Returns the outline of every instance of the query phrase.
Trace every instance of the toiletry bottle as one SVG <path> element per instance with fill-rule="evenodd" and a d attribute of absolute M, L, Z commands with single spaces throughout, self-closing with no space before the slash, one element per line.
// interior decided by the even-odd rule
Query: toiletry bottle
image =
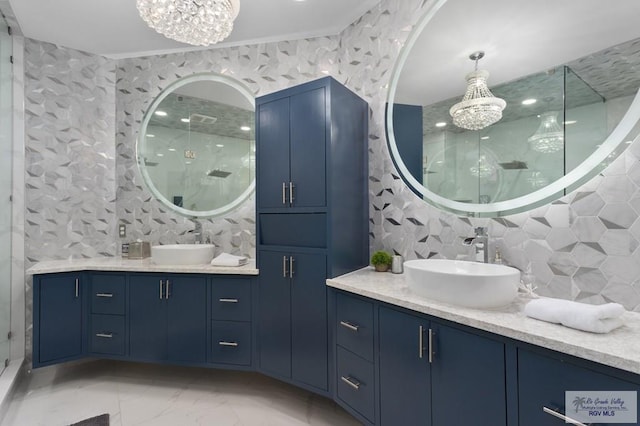
<path fill-rule="evenodd" d="M 499 249 L 497 248 L 496 247 L 494 261 L 493 263 L 496 264 L 503 264 L 503 262 L 501 254 Z"/>

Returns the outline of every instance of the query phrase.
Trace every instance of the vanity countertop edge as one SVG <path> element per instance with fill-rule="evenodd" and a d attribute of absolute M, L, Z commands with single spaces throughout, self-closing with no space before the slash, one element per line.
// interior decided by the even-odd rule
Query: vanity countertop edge
<path fill-rule="evenodd" d="M 330 287 L 450 321 L 577 357 L 640 375 L 640 313 L 626 312 L 623 317 L 624 325 L 608 334 L 589 333 L 526 317 L 522 309 L 529 299 L 520 297 L 510 305 L 500 309 L 484 310 L 459 307 L 427 299 L 412 293 L 406 282 L 406 275 L 376 272 L 371 266 L 326 281 Z"/>
<path fill-rule="evenodd" d="M 259 271 L 256 268 L 255 259 L 249 259 L 248 263 L 244 265 L 236 267 L 229 267 L 213 266 L 208 264 L 204 265 L 160 265 L 152 263 L 150 258 L 142 259 L 138 260 L 112 257 L 107 257 L 103 258 L 74 259 L 62 260 L 54 260 L 38 262 L 26 270 L 26 275 L 32 275 L 52 273 L 87 271 L 143 272 L 180 273 L 215 274 L 242 275 L 258 275 Z"/>

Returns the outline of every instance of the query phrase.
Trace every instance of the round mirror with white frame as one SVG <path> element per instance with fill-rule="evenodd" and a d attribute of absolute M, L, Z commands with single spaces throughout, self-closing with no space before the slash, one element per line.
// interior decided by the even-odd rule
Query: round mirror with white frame
<path fill-rule="evenodd" d="M 137 162 L 144 181 L 151 193 L 163 204 L 177 213 L 190 217 L 210 217 L 223 215 L 236 208 L 249 198 L 255 188 L 255 107 L 253 94 L 237 80 L 221 75 L 206 73 L 192 75 L 178 80 L 166 88 L 151 104 L 144 117 L 136 147 Z"/>
<path fill-rule="evenodd" d="M 393 160 L 403 179 L 418 196 L 442 209 L 466 216 L 495 217 L 529 210 L 563 196 L 600 172 L 640 134 L 640 98 L 637 94 L 640 83 L 640 31 L 635 18 L 640 15 L 640 2 L 627 0 L 605 3 L 598 0 L 544 0 L 526 3 L 507 0 L 437 0 L 432 3 L 414 29 L 401 52 L 390 83 L 386 121 L 388 142 Z M 466 88 L 465 75 L 474 70 L 474 66 L 489 72 L 488 85 L 494 96 L 507 101 L 500 121 L 472 130 L 456 127 L 450 114 L 451 108 L 462 100 Z M 474 64 L 468 57 L 480 51 L 484 53 Z"/>

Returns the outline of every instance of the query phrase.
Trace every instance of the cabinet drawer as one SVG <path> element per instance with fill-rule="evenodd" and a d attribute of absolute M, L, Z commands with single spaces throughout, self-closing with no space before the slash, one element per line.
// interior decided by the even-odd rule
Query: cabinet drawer
<path fill-rule="evenodd" d="M 212 283 L 211 298 L 211 314 L 212 320 L 225 321 L 251 321 L 251 281 L 248 279 L 228 279 L 218 280 L 214 278 Z"/>
<path fill-rule="evenodd" d="M 337 397 L 374 424 L 374 370 L 373 363 L 367 361 L 338 346 L 337 351 Z"/>
<path fill-rule="evenodd" d="M 241 365 L 251 365 L 251 323 L 245 322 L 217 321 L 213 321 L 211 329 L 212 340 L 211 341 L 211 361 L 215 363 L 219 363 Z"/>
<path fill-rule="evenodd" d="M 92 317 L 90 341 L 91 343 L 91 352 L 98 354 L 125 355 L 125 323 L 124 316 L 94 314 Z"/>
<path fill-rule="evenodd" d="M 289 213 L 287 214 L 260 214 L 260 228 L 259 243 L 263 245 L 274 245 L 304 247 L 317 248 L 326 248 L 326 214 L 322 213 L 316 213 L 294 214 Z"/>
<path fill-rule="evenodd" d="M 372 303 L 341 294 L 337 295 L 337 316 L 336 320 L 337 334 L 337 343 L 343 347 L 360 356 L 370 361 L 373 361 L 373 307 Z"/>
<path fill-rule="evenodd" d="M 613 391 L 638 391 L 640 385 L 568 363 L 562 360 L 519 349 L 518 354 L 518 382 L 519 426 L 556 425 L 560 426 L 568 423 L 544 411 L 544 407 L 571 417 L 575 416 L 577 408 L 573 406 L 565 407 L 565 391 L 596 391 L 600 392 Z M 597 425 L 615 425 L 602 416 L 602 422 L 598 421 Z M 616 425 L 637 423 L 622 423 L 616 422 Z"/>
<path fill-rule="evenodd" d="M 124 315 L 125 311 L 125 276 L 105 274 L 93 274 L 91 277 L 91 312 L 94 314 L 101 314 Z"/>

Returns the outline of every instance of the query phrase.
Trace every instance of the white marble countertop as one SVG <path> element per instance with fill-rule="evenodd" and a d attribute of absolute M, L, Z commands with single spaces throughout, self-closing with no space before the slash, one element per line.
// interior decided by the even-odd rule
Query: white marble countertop
<path fill-rule="evenodd" d="M 71 260 L 56 260 L 40 262 L 27 269 L 26 273 L 30 275 L 50 273 L 81 271 L 110 271 L 133 272 L 154 272 L 177 273 L 220 274 L 241 275 L 258 275 L 254 259 L 250 259 L 246 265 L 235 267 L 221 267 L 208 265 L 159 265 L 152 263 L 150 258 L 139 260 L 127 259 L 116 257 L 106 258 L 75 259 Z"/>
<path fill-rule="evenodd" d="M 328 286 L 440 318 L 528 343 L 631 372 L 640 375 L 640 313 L 626 312 L 623 317 L 625 325 L 607 334 L 597 334 L 580 331 L 526 317 L 521 310 L 528 299 L 520 298 L 505 308 L 493 310 L 481 310 L 454 306 L 424 298 L 412 293 L 405 281 L 406 274 L 379 273 L 370 268 L 365 268 L 326 281 Z"/>

